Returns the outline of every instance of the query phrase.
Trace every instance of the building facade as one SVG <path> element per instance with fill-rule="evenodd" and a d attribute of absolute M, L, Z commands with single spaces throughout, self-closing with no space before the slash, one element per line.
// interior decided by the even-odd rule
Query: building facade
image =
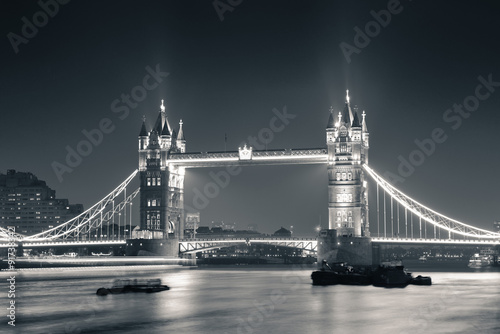
<path fill-rule="evenodd" d="M 357 110 L 351 110 L 348 90 L 344 109 L 335 116 L 331 107 L 326 132 L 326 137 L 328 152 L 328 159 L 329 229 L 337 230 L 337 235 L 358 237 L 369 236 L 368 205 L 368 197 L 367 184 L 362 166 L 368 163 L 369 137 L 364 111 L 360 122 Z"/>
<path fill-rule="evenodd" d="M 184 230 L 184 212 L 183 208 L 184 194 L 184 181 L 185 169 L 181 167 L 167 167 L 167 161 L 170 154 L 179 153 L 185 153 L 186 143 L 184 136 L 182 119 L 177 130 L 171 128 L 162 99 L 162 104 L 154 128 L 148 131 L 144 120 L 139 136 L 139 164 L 140 186 L 140 230 L 148 231 L 152 239 L 175 238 L 183 238 Z"/>
<path fill-rule="evenodd" d="M 36 176 L 31 173 L 8 170 L 6 174 L 0 174 L 0 226 L 4 227 L 11 226 L 15 226 L 17 233 L 28 235 L 40 233 L 61 224 L 83 212 L 83 205 L 79 204 L 70 205 L 67 199 L 56 199 L 56 192 L 46 185 L 45 181 L 39 180 Z"/>

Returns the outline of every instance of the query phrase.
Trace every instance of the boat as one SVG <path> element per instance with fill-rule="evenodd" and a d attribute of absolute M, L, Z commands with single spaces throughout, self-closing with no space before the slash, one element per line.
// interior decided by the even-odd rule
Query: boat
<path fill-rule="evenodd" d="M 477 254 L 477 253 L 473 255 L 469 261 L 468 266 L 470 268 L 480 268 L 489 266 L 493 263 L 492 262 L 489 256 L 480 256 L 480 254 Z"/>
<path fill-rule="evenodd" d="M 419 257 L 419 261 L 424 262 L 428 261 L 427 260 L 427 258 L 424 254 L 424 256 Z"/>
<path fill-rule="evenodd" d="M 371 285 L 385 287 L 405 287 L 410 284 L 417 285 L 432 285 L 432 281 L 430 277 L 426 276 L 421 276 L 413 277 L 411 273 L 406 272 L 401 261 L 383 262 L 374 270 L 366 267 L 359 267 L 357 268 L 350 266 L 343 262 L 335 263 L 330 266 L 324 259 L 321 269 L 313 272 L 311 276 L 314 285 L 334 285 L 338 284 L 351 285 Z"/>
<path fill-rule="evenodd" d="M 150 293 L 163 291 L 171 289 L 166 285 L 162 285 L 161 279 L 130 279 L 118 279 L 114 280 L 113 285 L 109 288 L 99 288 L 96 292 L 96 294 L 102 296 L 110 294 L 115 294 L 133 292 L 145 292 Z"/>
<path fill-rule="evenodd" d="M 417 277 L 412 278 L 409 284 L 416 285 L 432 285 L 432 282 L 431 277 L 418 275 Z"/>
<path fill-rule="evenodd" d="M 106 256 L 110 256 L 114 253 L 110 252 L 105 254 L 106 253 L 99 252 L 101 253 L 96 253 L 92 252 L 91 255 L 94 256 L 100 257 L 101 256 L 108 257 Z"/>
<path fill-rule="evenodd" d="M 344 262 L 333 263 L 331 267 L 325 260 L 323 260 L 321 269 L 312 273 L 311 277 L 313 281 L 313 285 L 333 285 L 337 284 L 352 285 L 368 285 L 372 284 L 371 276 L 371 272 L 365 268 L 355 268 Z"/>
<path fill-rule="evenodd" d="M 405 287 L 412 282 L 412 278 L 411 273 L 406 272 L 403 265 L 401 261 L 393 261 L 389 262 L 383 262 L 377 267 L 373 273 L 373 286 L 392 287 Z"/>

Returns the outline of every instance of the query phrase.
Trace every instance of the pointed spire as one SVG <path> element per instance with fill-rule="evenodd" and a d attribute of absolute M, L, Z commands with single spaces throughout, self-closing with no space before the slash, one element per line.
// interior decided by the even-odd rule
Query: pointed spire
<path fill-rule="evenodd" d="M 334 128 L 335 126 L 335 122 L 333 112 L 333 107 L 330 107 L 329 112 L 330 110 L 330 113 L 327 125 L 327 129 L 330 128 Z"/>
<path fill-rule="evenodd" d="M 157 134 L 161 134 L 162 132 L 162 115 L 160 111 L 157 118 L 157 119 L 153 128 L 153 130 L 156 130 Z"/>
<path fill-rule="evenodd" d="M 361 124 L 360 124 L 357 112 L 355 112 L 354 115 L 354 119 L 352 125 L 352 127 L 361 127 Z"/>
<path fill-rule="evenodd" d="M 147 117 L 143 116 L 143 121 L 140 132 L 139 136 L 142 137 L 146 137 L 148 134 L 146 129 L 145 120 L 146 122 L 146 118 Z"/>
<path fill-rule="evenodd" d="M 349 104 L 350 102 L 349 94 L 349 90 L 346 90 L 346 104 Z"/>
<path fill-rule="evenodd" d="M 342 118 L 341 122 L 346 124 L 348 127 L 351 126 L 350 108 L 349 107 L 348 103 L 346 103 L 342 114 Z"/>
<path fill-rule="evenodd" d="M 179 131 L 177 137 L 178 140 L 185 140 L 183 132 L 183 126 L 182 128 L 183 123 L 182 118 L 179 123 Z"/>
<path fill-rule="evenodd" d="M 170 136 L 170 133 L 168 129 L 167 122 L 165 121 L 163 125 L 163 128 L 161 132 L 161 136 Z"/>
<path fill-rule="evenodd" d="M 365 118 L 366 114 L 364 110 L 363 109 L 362 116 L 362 131 L 364 132 L 368 132 L 366 124 L 366 122 Z"/>
<path fill-rule="evenodd" d="M 164 99 L 162 99 L 161 102 L 161 112 L 165 112 Z"/>

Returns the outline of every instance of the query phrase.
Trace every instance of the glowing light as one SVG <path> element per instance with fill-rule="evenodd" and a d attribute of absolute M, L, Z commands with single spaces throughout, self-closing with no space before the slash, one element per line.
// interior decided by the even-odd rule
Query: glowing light
<path fill-rule="evenodd" d="M 423 244 L 421 243 L 430 244 L 470 244 L 491 245 L 495 245 L 500 244 L 500 240 L 489 240 L 485 239 L 473 240 L 444 239 L 420 239 L 416 238 L 412 239 L 406 238 L 392 238 L 372 237 L 371 240 L 374 243 L 404 243 Z"/>
<path fill-rule="evenodd" d="M 374 180 L 380 186 L 395 200 L 420 218 L 438 227 L 453 233 L 466 236 L 482 239 L 491 239 L 498 238 L 500 241 L 500 233 L 493 232 L 462 223 L 458 221 L 443 215 L 433 210 L 414 200 L 389 184 L 372 170 L 366 163 L 363 167 Z M 431 213 L 446 223 L 446 222 L 455 227 L 455 229 L 447 226 L 442 223 L 436 221 L 419 211 L 419 208 Z M 398 195 L 411 202 L 416 204 L 417 208 L 398 197 Z M 467 228 L 472 232 L 464 232 Z M 464 231 L 460 230 L 461 227 Z"/>
<path fill-rule="evenodd" d="M 33 235 L 24 237 L 23 240 L 32 241 L 56 239 L 70 234 L 76 231 L 78 232 L 81 226 L 85 225 L 89 221 L 93 219 L 103 211 L 107 205 L 118 196 L 134 178 L 138 172 L 137 168 L 129 177 L 111 192 L 100 201 L 79 215 L 62 224 L 43 232 Z M 84 222 L 79 222 L 81 218 Z"/>

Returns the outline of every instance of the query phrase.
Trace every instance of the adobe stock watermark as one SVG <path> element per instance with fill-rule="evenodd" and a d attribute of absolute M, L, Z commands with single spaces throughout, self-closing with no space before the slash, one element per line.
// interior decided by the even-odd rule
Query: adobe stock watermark
<path fill-rule="evenodd" d="M 387 10 L 383 9 L 377 12 L 371 9 L 370 14 L 375 19 L 366 23 L 363 30 L 357 26 L 354 27 L 355 34 L 353 38 L 353 42 L 354 46 L 345 42 L 341 42 L 339 46 L 348 64 L 350 64 L 352 60 L 351 58 L 353 54 L 360 54 L 362 50 L 370 44 L 371 40 L 379 35 L 382 29 L 387 27 L 390 23 L 393 15 L 401 14 L 403 7 L 398 0 L 389 0 L 387 4 Z"/>
<path fill-rule="evenodd" d="M 84 138 L 77 143 L 74 148 L 68 144 L 65 148 L 66 152 L 64 163 L 53 161 L 51 166 L 60 183 L 63 182 L 63 175 L 71 172 L 82 163 L 84 157 L 88 156 L 92 153 L 94 148 L 102 144 L 105 135 L 112 133 L 116 128 L 115 122 L 110 118 L 105 117 L 100 120 L 95 128 L 88 130 L 84 128 L 81 132 Z M 147 98 L 148 92 L 157 88 L 170 73 L 160 71 L 160 65 L 156 64 L 155 70 L 147 65 L 145 69 L 147 73 L 142 80 L 142 84 L 136 86 L 131 89 L 129 94 L 122 93 L 120 97 L 112 101 L 110 107 L 111 111 L 122 121 L 128 117 L 131 109 L 137 108 L 138 104 Z"/>
<path fill-rule="evenodd" d="M 437 127 L 431 131 L 430 136 L 421 140 L 415 138 L 414 142 L 417 148 L 410 152 L 408 157 L 398 156 L 399 164 L 397 170 L 397 174 L 387 171 L 384 173 L 384 177 L 390 182 L 394 184 L 402 182 L 414 173 L 417 167 L 422 165 L 428 157 L 435 153 L 438 145 L 444 143 L 448 138 L 448 136 L 443 128 Z M 480 107 L 480 101 L 484 101 L 490 97 L 495 91 L 495 87 L 500 87 L 500 82 L 493 81 L 492 74 L 488 74 L 487 79 L 482 76 L 478 76 L 479 83 L 474 90 L 474 94 L 466 97 L 461 104 L 453 104 L 452 108 L 445 110 L 442 117 L 445 123 L 449 123 L 452 130 L 456 130 L 460 128 L 464 119 L 468 118 Z"/>
<path fill-rule="evenodd" d="M 221 22 L 224 21 L 224 13 L 230 11 L 228 12 L 233 12 L 234 9 L 241 4 L 243 0 L 214 0 L 212 3 L 215 10 Z"/>
<path fill-rule="evenodd" d="M 231 176 L 235 176 L 241 173 L 242 169 L 240 166 L 229 166 L 225 169 L 216 173 L 210 172 L 209 174 L 212 180 L 204 185 L 203 189 L 194 188 L 193 206 L 197 211 L 207 207 L 211 199 L 217 197 L 220 193 L 220 191 L 228 186 L 230 182 Z M 282 132 L 285 128 L 296 115 L 287 112 L 287 107 L 284 105 L 282 112 L 275 108 L 272 111 L 274 115 L 269 122 L 269 127 L 265 127 L 260 130 L 256 136 L 251 135 L 247 137 L 247 141 L 250 145 L 252 147 L 259 150 L 263 149 L 274 140 L 274 134 L 277 133 Z"/>
<path fill-rule="evenodd" d="M 54 18 L 58 13 L 61 5 L 67 4 L 70 0 L 40 0 L 37 2 L 41 10 L 33 14 L 31 21 L 25 16 L 21 17 L 22 25 L 20 35 L 13 32 L 8 32 L 7 37 L 16 55 L 19 51 L 19 46 L 22 44 L 26 44 L 38 34 L 39 28 L 43 28 L 49 22 L 49 18 Z"/>
<path fill-rule="evenodd" d="M 8 311 L 7 315 L 8 321 L 7 322 L 9 326 L 15 327 L 16 317 L 15 295 L 16 289 L 16 275 L 14 274 L 9 277 L 6 281 L 7 281 L 8 291 L 7 296 L 9 299 L 7 310 Z M 7 226 L 8 242 L 8 253 L 7 262 L 9 270 L 15 270 L 16 250 L 17 245 L 16 243 L 15 230 L 15 226 Z"/>

